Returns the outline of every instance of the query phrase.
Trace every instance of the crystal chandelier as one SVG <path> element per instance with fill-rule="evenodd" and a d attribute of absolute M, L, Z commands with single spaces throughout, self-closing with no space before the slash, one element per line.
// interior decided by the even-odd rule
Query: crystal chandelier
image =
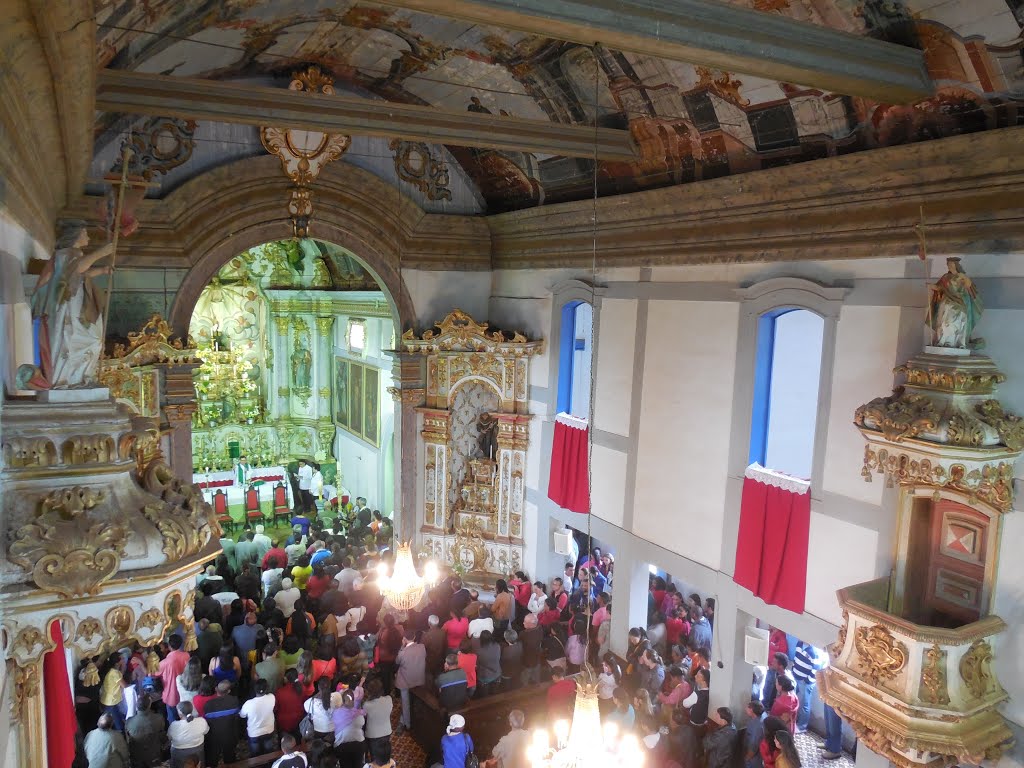
<path fill-rule="evenodd" d="M 432 560 L 425 563 L 423 576 L 417 573 L 413 561 L 410 544 L 398 544 L 393 571 L 389 576 L 386 563 L 380 563 L 377 568 L 377 582 L 381 593 L 394 608 L 400 611 L 408 611 L 415 607 L 423 597 L 426 589 L 437 581 L 438 574 L 436 565 Z"/>
<path fill-rule="evenodd" d="M 554 747 L 547 730 L 536 730 L 526 756 L 532 768 L 641 768 L 644 762 L 644 754 L 637 737 L 631 734 L 619 734 L 616 724 L 601 725 L 596 681 L 588 664 L 577 679 L 577 691 L 572 722 L 561 720 L 554 724 Z"/>

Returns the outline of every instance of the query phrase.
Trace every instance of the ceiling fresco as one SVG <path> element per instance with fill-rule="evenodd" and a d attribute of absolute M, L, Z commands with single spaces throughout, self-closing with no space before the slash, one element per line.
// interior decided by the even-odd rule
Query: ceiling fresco
<path fill-rule="evenodd" d="M 333 75 L 339 91 L 383 100 L 573 124 L 629 129 L 638 147 L 638 158 L 631 162 L 601 161 L 597 168 L 599 194 L 606 195 L 690 182 L 857 151 L 1024 123 L 1024 65 L 1021 36 L 1024 0 L 736 0 L 735 4 L 922 49 L 937 90 L 931 98 L 916 104 L 895 106 L 656 58 L 570 43 L 363 2 L 302 0 L 147 0 L 108 3 L 98 14 L 98 59 L 101 66 L 162 74 L 228 80 L 253 78 L 286 86 L 293 70 L 314 63 Z M 491 213 L 584 198 L 592 194 L 594 167 L 591 160 L 449 146 L 431 148 L 441 178 L 464 190 L 447 199 L 434 182 L 408 179 L 401 167 L 409 149 L 382 141 L 373 147 L 383 160 L 370 168 L 395 183 L 413 184 L 438 211 Z M 113 115 L 98 116 L 96 156 L 117 157 L 109 148 L 123 126 Z M 218 162 L 217 148 L 207 148 L 204 163 L 188 159 L 171 171 L 179 181 Z M 238 130 L 222 161 L 262 152 L 257 140 L 248 146 L 245 132 Z M 209 134 L 212 130 L 186 126 L 179 133 Z"/>

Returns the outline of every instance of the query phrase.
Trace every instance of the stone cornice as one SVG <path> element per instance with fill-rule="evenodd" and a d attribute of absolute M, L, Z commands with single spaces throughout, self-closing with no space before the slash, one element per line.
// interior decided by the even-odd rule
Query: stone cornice
<path fill-rule="evenodd" d="M 122 266 L 187 268 L 194 265 L 208 252 L 243 229 L 259 227 L 268 231 L 266 239 L 291 237 L 290 223 L 285 207 L 290 183 L 281 172 L 279 160 L 269 155 L 241 160 L 197 176 L 161 200 L 144 199 L 135 212 L 141 227 L 135 236 L 122 240 L 119 262 Z M 403 267 L 431 269 L 490 269 L 490 237 L 483 218 L 458 215 L 427 214 L 414 202 L 372 174 L 346 163 L 327 165 L 314 185 L 314 212 L 310 233 L 314 236 L 333 226 L 347 230 L 355 240 L 385 245 L 396 263 L 400 253 Z M 96 205 L 92 196 L 83 196 L 69 212 L 83 217 Z"/>
<path fill-rule="evenodd" d="M 1003 252 L 1024 248 L 1024 232 L 1019 223 L 1024 211 L 1024 128 L 1009 128 L 832 158 L 701 182 L 599 199 L 597 207 L 597 261 L 602 266 L 623 266 L 853 258 L 914 255 L 919 245 L 913 227 L 920 221 L 920 206 L 924 206 L 929 252 L 955 254 Z M 500 214 L 486 218 L 492 234 L 494 269 L 589 267 L 593 257 L 593 201 L 589 200 Z"/>

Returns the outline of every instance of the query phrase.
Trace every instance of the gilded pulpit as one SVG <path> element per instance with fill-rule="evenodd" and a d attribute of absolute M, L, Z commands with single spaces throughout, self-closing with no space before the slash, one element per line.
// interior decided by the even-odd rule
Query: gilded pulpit
<path fill-rule="evenodd" d="M 418 410 L 421 415 L 423 501 L 420 531 L 421 551 L 462 571 L 469 582 L 486 583 L 522 567 L 526 458 L 529 442 L 528 388 L 530 359 L 543 351 L 543 342 L 489 328 L 487 323 L 478 323 L 461 310 L 455 310 L 418 338 L 408 331 L 402 338 L 402 353 L 422 355 L 425 362 L 425 402 Z"/>

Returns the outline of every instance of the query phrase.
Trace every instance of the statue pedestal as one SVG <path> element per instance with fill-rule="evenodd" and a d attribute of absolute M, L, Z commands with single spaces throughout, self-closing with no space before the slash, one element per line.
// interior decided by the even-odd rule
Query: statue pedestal
<path fill-rule="evenodd" d="M 101 402 L 110 399 L 110 390 L 106 387 L 92 387 L 88 388 L 41 390 L 37 397 L 38 402 L 54 404 L 94 402 Z"/>
<path fill-rule="evenodd" d="M 928 354 L 957 357 L 969 357 L 973 351 L 967 349 L 952 347 L 930 346 L 924 346 L 924 352 Z"/>

